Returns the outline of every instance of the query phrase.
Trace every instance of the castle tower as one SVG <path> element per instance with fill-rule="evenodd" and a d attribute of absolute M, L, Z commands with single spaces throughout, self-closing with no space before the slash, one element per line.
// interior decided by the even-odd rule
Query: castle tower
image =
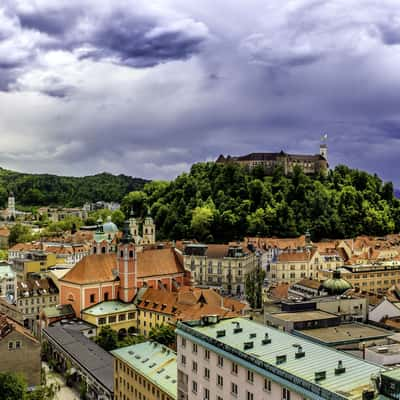
<path fill-rule="evenodd" d="M 132 236 L 134 241 L 136 244 L 140 244 L 141 240 L 141 238 L 139 234 L 139 226 L 138 222 L 134 216 L 132 211 L 131 213 L 131 216 L 129 220 L 129 226 L 130 232 Z"/>
<path fill-rule="evenodd" d="M 137 274 L 136 251 L 132 236 L 130 232 L 130 222 L 126 220 L 123 230 L 123 235 L 119 244 L 117 253 L 118 273 L 120 280 L 119 299 L 127 303 L 132 301 L 136 293 L 137 287 Z"/>
<path fill-rule="evenodd" d="M 156 227 L 154 222 L 149 212 L 148 215 L 145 219 L 143 226 L 143 243 L 146 244 L 154 244 L 155 242 L 155 233 Z"/>
<path fill-rule="evenodd" d="M 320 154 L 327 162 L 328 158 L 328 148 L 326 143 L 322 143 L 321 145 L 320 143 Z"/>
<path fill-rule="evenodd" d="M 16 215 L 15 202 L 15 198 L 13 192 L 10 192 L 8 199 L 8 207 L 7 209 L 8 213 L 8 217 L 11 218 L 15 219 Z"/>

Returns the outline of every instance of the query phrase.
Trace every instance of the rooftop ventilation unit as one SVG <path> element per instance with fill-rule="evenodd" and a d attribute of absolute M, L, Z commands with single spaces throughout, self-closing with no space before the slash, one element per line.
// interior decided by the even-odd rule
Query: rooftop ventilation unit
<path fill-rule="evenodd" d="M 157 374 L 160 374 L 165 371 L 165 368 L 161 368 L 161 369 L 157 371 Z"/>
<path fill-rule="evenodd" d="M 219 330 L 216 332 L 217 338 L 218 338 L 226 336 L 226 331 L 224 330 Z"/>
<path fill-rule="evenodd" d="M 276 364 L 279 365 L 285 363 L 287 360 L 287 356 L 285 355 L 280 355 L 276 356 Z"/>
<path fill-rule="evenodd" d="M 343 363 L 341 359 L 340 361 L 339 359 L 337 368 L 335 368 L 335 375 L 339 375 L 345 373 L 346 369 L 343 365 Z"/>
<path fill-rule="evenodd" d="M 315 381 L 318 382 L 326 379 L 326 371 L 318 371 L 320 372 L 315 372 Z"/>
<path fill-rule="evenodd" d="M 248 350 L 253 348 L 254 346 L 254 342 L 250 341 L 251 342 L 244 342 L 244 350 Z"/>
<path fill-rule="evenodd" d="M 133 355 L 134 355 L 134 353 L 131 349 L 130 351 L 129 349 L 128 354 Z"/>
<path fill-rule="evenodd" d="M 250 338 L 254 338 L 258 335 L 255 333 L 250 333 L 249 338 L 252 339 Z"/>
<path fill-rule="evenodd" d="M 267 333 L 265 333 L 265 336 L 263 340 L 262 341 L 262 345 L 270 344 L 271 343 L 271 339 L 269 338 L 269 334 Z"/>
<path fill-rule="evenodd" d="M 305 357 L 305 353 L 302 348 L 302 346 L 298 346 L 297 350 L 295 354 L 295 358 L 297 359 Z"/>
<path fill-rule="evenodd" d="M 155 363 L 153 363 L 149 365 L 149 368 L 153 368 L 158 364 Z"/>

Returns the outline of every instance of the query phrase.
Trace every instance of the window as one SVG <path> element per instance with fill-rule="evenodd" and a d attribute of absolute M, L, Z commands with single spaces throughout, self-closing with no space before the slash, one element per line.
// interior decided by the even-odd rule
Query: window
<path fill-rule="evenodd" d="M 108 301 L 109 299 L 109 294 L 110 293 L 106 292 L 104 294 L 104 301 Z"/>
<path fill-rule="evenodd" d="M 128 312 L 128 319 L 131 320 L 135 318 L 135 313 L 134 312 L 130 312 L 129 314 Z"/>
<path fill-rule="evenodd" d="M 100 317 L 102 318 L 98 318 L 98 325 L 102 325 L 106 324 L 106 318 L 104 317 Z"/>
<path fill-rule="evenodd" d="M 210 358 L 210 351 L 206 349 L 204 351 L 204 358 L 205 360 L 209 360 Z"/>
<path fill-rule="evenodd" d="M 208 368 L 204 368 L 204 378 L 208 380 L 210 379 L 210 370 Z"/>
<path fill-rule="evenodd" d="M 125 321 L 126 319 L 126 314 L 121 314 L 118 316 L 118 320 L 121 321 Z"/>
<path fill-rule="evenodd" d="M 288 389 L 284 388 L 282 388 L 282 400 L 290 400 L 290 391 Z"/>
<path fill-rule="evenodd" d="M 253 372 L 248 370 L 247 373 L 247 381 L 251 383 L 254 383 L 254 374 Z"/>
<path fill-rule="evenodd" d="M 197 369 L 198 369 L 197 363 L 196 361 L 192 361 L 192 371 L 196 373 L 197 373 Z"/>
<path fill-rule="evenodd" d="M 8 345 L 8 349 L 11 350 L 13 349 L 13 342 L 9 342 Z"/>
<path fill-rule="evenodd" d="M 108 321 L 110 323 L 115 323 L 116 321 L 116 316 L 109 316 Z"/>
<path fill-rule="evenodd" d="M 182 337 L 181 340 L 181 345 L 182 347 L 186 347 L 186 339 Z"/>
<path fill-rule="evenodd" d="M 254 400 L 254 394 L 250 392 L 246 391 L 246 400 Z"/>
<path fill-rule="evenodd" d="M 197 383 L 196 381 L 192 381 L 192 392 L 197 393 Z"/>
<path fill-rule="evenodd" d="M 235 396 L 235 398 L 238 394 L 238 388 L 237 384 L 232 382 L 231 385 L 231 394 Z"/>
<path fill-rule="evenodd" d="M 184 365 L 186 365 L 186 359 L 185 355 L 182 355 L 181 358 L 181 363 Z"/>
<path fill-rule="evenodd" d="M 95 294 L 91 294 L 90 297 L 90 303 L 94 303 L 95 301 Z"/>
<path fill-rule="evenodd" d="M 221 387 L 223 387 L 223 377 L 221 375 L 217 375 L 217 385 Z"/>
<path fill-rule="evenodd" d="M 271 390 L 271 381 L 268 379 L 264 379 L 264 391 L 270 392 Z"/>
<path fill-rule="evenodd" d="M 218 359 L 217 364 L 219 367 L 223 367 L 223 358 L 222 356 L 218 356 Z"/>
<path fill-rule="evenodd" d="M 197 345 L 198 344 L 194 343 L 192 345 L 192 352 L 196 354 L 197 354 L 197 349 L 198 351 Z"/>
<path fill-rule="evenodd" d="M 232 363 L 231 373 L 235 375 L 239 374 L 238 373 L 238 365 L 236 363 Z"/>
<path fill-rule="evenodd" d="M 210 400 L 210 393 L 209 389 L 205 388 L 204 389 L 204 400 Z"/>

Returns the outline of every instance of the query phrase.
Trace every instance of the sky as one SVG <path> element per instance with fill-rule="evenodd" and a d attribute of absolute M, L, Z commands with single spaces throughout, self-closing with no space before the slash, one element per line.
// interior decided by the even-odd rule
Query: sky
<path fill-rule="evenodd" d="M 27 172 L 43 172 L 81 176 L 105 171 L 153 179 L 170 179 L 190 169 L 191 163 L 216 159 L 219 154 L 243 155 L 252 152 L 283 151 L 308 154 L 318 154 L 321 135 L 328 134 L 329 165 L 343 164 L 378 174 L 400 186 L 400 0 L 200 0 L 0 0 L 0 167 Z"/>

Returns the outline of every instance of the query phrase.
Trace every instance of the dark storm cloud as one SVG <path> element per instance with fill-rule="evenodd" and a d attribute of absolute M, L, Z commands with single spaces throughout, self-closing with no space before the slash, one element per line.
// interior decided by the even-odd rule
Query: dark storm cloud
<path fill-rule="evenodd" d="M 220 153 L 237 155 L 257 151 L 284 151 L 317 154 L 321 135 L 327 132 L 331 167 L 340 163 L 378 173 L 400 185 L 397 169 L 400 144 L 400 79 L 397 71 L 400 60 L 399 12 L 398 0 L 336 0 L 330 1 L 294 0 L 289 2 L 253 0 L 241 2 L 202 0 L 115 0 L 111 2 L 99 0 L 18 1 L 7 0 L 0 14 L 0 88 L 7 91 L 0 94 L 0 165 L 26 170 L 82 175 L 106 170 L 152 178 L 169 178 L 189 168 L 192 162 L 215 159 Z"/>

